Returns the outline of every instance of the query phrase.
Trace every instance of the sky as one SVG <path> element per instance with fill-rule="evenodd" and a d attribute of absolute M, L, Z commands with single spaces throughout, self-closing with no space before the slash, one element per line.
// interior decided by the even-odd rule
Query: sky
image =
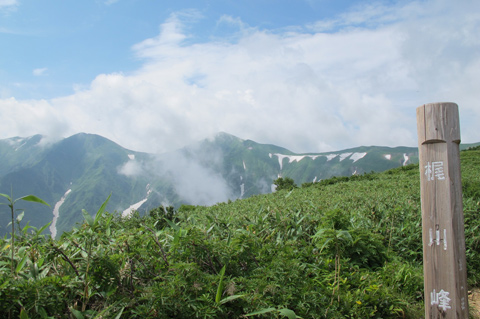
<path fill-rule="evenodd" d="M 0 139 L 43 134 L 54 140 L 81 132 L 100 134 L 131 150 L 158 153 L 168 152 L 222 132 L 261 143 L 278 145 L 299 153 L 329 152 L 364 145 L 391 146 L 417 146 L 416 108 L 426 103 L 453 102 L 459 105 L 462 143 L 480 142 L 478 127 L 480 118 L 480 0 L 363 1 L 353 0 L 179 0 L 172 1 L 132 0 L 0 0 Z"/>

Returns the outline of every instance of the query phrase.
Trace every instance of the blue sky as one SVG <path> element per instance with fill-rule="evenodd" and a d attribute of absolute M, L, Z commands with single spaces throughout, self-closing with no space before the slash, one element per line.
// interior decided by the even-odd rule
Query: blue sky
<path fill-rule="evenodd" d="M 189 43 L 234 38 L 239 26 L 235 25 L 229 26 L 221 22 L 223 16 L 239 19 L 246 25 L 275 32 L 289 27 L 296 28 L 339 13 L 347 7 L 354 6 L 356 1 L 334 1 L 330 0 L 314 1 L 283 0 L 279 1 L 200 1 L 196 0 L 184 1 L 121 0 L 113 1 L 66 1 L 58 0 L 36 1 L 16 1 L 8 0 L 4 6 L 0 27 L 2 48 L 0 81 L 3 87 L 19 98 L 51 98 L 64 94 L 72 94 L 74 85 L 88 85 L 98 74 L 116 72 L 130 72 L 141 66 L 141 61 L 137 59 L 131 49 L 134 44 L 158 34 L 159 25 L 173 14 L 191 13 L 190 19 L 195 22 L 186 30 L 190 35 Z"/>
<path fill-rule="evenodd" d="M 0 117 L 2 121 L 0 137 L 27 136 L 39 133 L 58 138 L 81 132 L 97 133 L 135 151 L 165 152 L 222 131 L 263 143 L 277 144 L 298 152 L 321 152 L 363 145 L 416 146 L 416 107 L 429 102 L 450 101 L 459 103 L 463 142 L 480 142 L 477 128 L 480 117 L 480 39 L 480 3 L 474 0 L 449 1 L 445 0 L 399 1 L 286 0 L 204 1 L 100 0 L 84 1 L 62 0 L 0 0 Z"/>

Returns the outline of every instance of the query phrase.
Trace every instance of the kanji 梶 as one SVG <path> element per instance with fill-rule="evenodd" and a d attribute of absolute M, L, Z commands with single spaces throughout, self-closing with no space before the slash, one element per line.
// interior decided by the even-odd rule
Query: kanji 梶
<path fill-rule="evenodd" d="M 442 161 L 437 161 L 435 162 L 428 162 L 425 166 L 425 176 L 427 177 L 427 181 L 432 181 L 436 179 L 439 180 L 445 180 L 445 177 L 443 163 Z"/>

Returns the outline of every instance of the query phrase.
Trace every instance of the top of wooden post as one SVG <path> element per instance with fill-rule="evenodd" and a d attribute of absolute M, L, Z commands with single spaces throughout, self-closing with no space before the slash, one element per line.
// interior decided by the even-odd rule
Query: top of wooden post
<path fill-rule="evenodd" d="M 459 144 L 460 142 L 460 131 L 458 105 L 454 103 L 446 102 L 439 103 L 432 103 L 423 105 L 417 108 L 418 135 L 419 145 L 443 142 L 453 142 Z M 419 124 L 423 122 L 424 126 Z M 449 128 L 448 130 L 444 130 L 444 128 Z"/>

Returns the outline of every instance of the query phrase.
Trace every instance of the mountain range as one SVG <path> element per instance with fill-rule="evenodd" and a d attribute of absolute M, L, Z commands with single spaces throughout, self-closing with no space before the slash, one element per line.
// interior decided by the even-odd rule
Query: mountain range
<path fill-rule="evenodd" d="M 82 208 L 93 215 L 110 194 L 107 210 L 121 212 L 126 216 L 133 210 L 144 212 L 162 205 L 178 207 L 182 204 L 208 205 L 274 191 L 273 181 L 279 177 L 290 177 L 298 184 L 318 181 L 335 176 L 346 176 L 374 171 L 382 171 L 399 166 L 418 162 L 418 149 L 410 147 L 361 147 L 325 153 L 296 154 L 282 147 L 245 140 L 226 133 L 219 133 L 212 138 L 206 139 L 172 152 L 161 154 L 150 154 L 129 150 L 103 137 L 92 134 L 80 133 L 55 142 L 50 142 L 45 136 L 39 135 L 24 138 L 16 137 L 0 140 L 0 193 L 11 194 L 15 198 L 30 194 L 36 195 L 49 203 L 52 207 L 26 202 L 17 202 L 17 208 L 25 211 L 23 226 L 27 221 L 31 226 L 40 227 L 52 221 L 49 230 L 53 236 L 57 236 L 83 220 Z M 5 206 L 0 206 L 0 235 L 8 232 L 7 225 L 11 219 Z"/>

